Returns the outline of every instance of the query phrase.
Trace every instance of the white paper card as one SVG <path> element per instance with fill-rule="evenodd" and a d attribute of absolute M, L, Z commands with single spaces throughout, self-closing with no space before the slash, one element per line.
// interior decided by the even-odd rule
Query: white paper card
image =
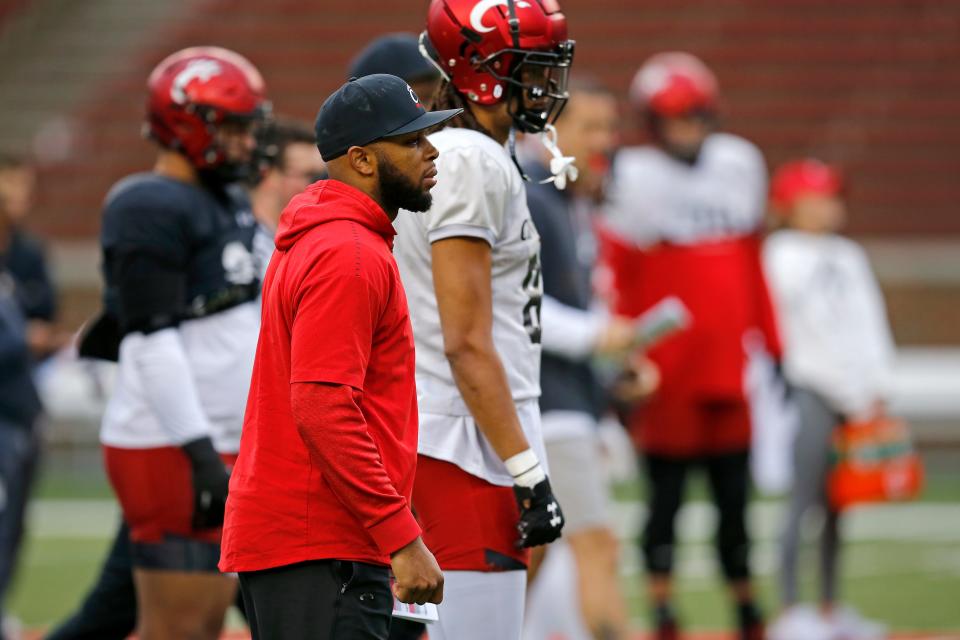
<path fill-rule="evenodd" d="M 421 605 L 414 603 L 410 604 L 401 602 L 394 597 L 394 602 L 392 615 L 397 618 L 426 623 L 434 622 L 438 620 L 438 609 L 436 605 L 432 603 L 428 603 Z"/>

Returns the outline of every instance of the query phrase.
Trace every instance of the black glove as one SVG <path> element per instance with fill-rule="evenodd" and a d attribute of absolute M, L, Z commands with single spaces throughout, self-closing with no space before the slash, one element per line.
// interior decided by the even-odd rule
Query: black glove
<path fill-rule="evenodd" d="M 214 448 L 209 437 L 203 437 L 185 444 L 181 447 L 190 460 L 192 471 L 192 481 L 194 496 L 194 508 L 192 525 L 195 530 L 214 528 L 223 525 L 226 496 L 228 489 L 229 475 L 219 455 Z"/>
<path fill-rule="evenodd" d="M 517 547 L 524 548 L 537 546 L 549 543 L 559 538 L 565 521 L 559 504 L 553 494 L 548 479 L 545 478 L 531 489 L 517 485 L 512 486 L 520 511 L 520 519 L 517 526 L 520 537 L 517 543 Z"/>
<path fill-rule="evenodd" d="M 117 362 L 119 357 L 119 346 L 122 338 L 122 334 L 119 322 L 115 316 L 104 311 L 100 315 L 84 324 L 80 331 L 80 335 L 78 343 L 78 355 L 82 358 L 91 358 Z"/>

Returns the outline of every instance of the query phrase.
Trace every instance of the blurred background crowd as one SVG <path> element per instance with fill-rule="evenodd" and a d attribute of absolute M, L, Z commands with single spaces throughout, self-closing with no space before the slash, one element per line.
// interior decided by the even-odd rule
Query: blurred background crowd
<path fill-rule="evenodd" d="M 817 229 L 843 232 L 861 246 L 879 285 L 879 313 L 886 311 L 893 343 L 883 413 L 906 419 L 927 473 L 923 493 L 912 504 L 863 507 L 852 511 L 842 527 L 849 546 L 840 569 L 841 599 L 898 632 L 960 633 L 960 346 L 960 156 L 960 5 L 944 0 L 782 0 L 566 0 L 562 6 L 577 45 L 568 128 L 573 146 L 586 152 L 578 194 L 614 221 L 642 190 L 623 195 L 634 182 L 623 170 L 624 149 L 652 142 L 645 105 L 632 81 L 643 61 L 660 51 L 689 51 L 707 64 L 718 82 L 709 125 L 756 144 L 774 177 L 774 197 L 762 227 L 771 231 L 791 227 L 809 230 L 809 216 L 836 216 Z M 42 449 L 19 568 L 4 609 L 30 629 L 50 626 L 72 609 L 95 574 L 116 523 L 117 511 L 103 475 L 97 433 L 111 371 L 75 358 L 71 337 L 101 306 L 98 236 L 102 199 L 112 182 L 130 172 L 149 168 L 153 150 L 141 137 L 145 76 L 169 52 L 197 43 L 228 47 L 248 57 L 263 73 L 276 114 L 310 123 L 323 99 L 346 79 L 351 62 L 369 41 L 388 32 L 420 32 L 425 2 L 252 0 L 0 0 L 0 267 L 20 275 L 15 295 L 44 413 L 35 441 L 0 439 L 0 447 L 27 446 Z M 621 542 L 617 563 L 632 629 L 647 629 L 676 612 L 651 609 L 642 576 L 658 567 L 634 542 L 652 493 L 619 427 L 602 431 L 613 490 L 612 531 Z M 688 488 L 677 526 L 676 610 L 688 629 L 720 630 L 732 622 L 711 552 L 714 520 L 706 481 L 696 478 Z M 789 482 L 775 476 L 750 509 L 753 567 L 762 606 L 771 616 L 798 596 L 778 583 Z M 296 192 L 320 170 L 302 132 L 273 178 L 277 193 Z M 784 235 L 767 264 L 774 302 L 781 301 L 799 267 Z M 624 263 L 614 258 L 596 279 L 607 292 L 623 290 Z M 24 392 L 0 380 L 0 405 L 30 412 Z M 805 188 L 834 200 L 815 213 L 794 210 Z M 568 581 L 574 560 L 561 551 L 548 569 L 559 584 Z M 797 587 L 810 601 L 819 597 L 813 571 Z M 800 158 L 817 158 L 826 165 L 793 165 L 793 174 L 775 171 Z M 575 594 L 559 592 L 549 597 L 574 607 Z M 815 566 L 814 556 L 797 550 L 800 567 Z M 848 317 L 841 317 L 835 331 L 848 331 Z M 812 471 L 799 465 L 793 483 Z M 575 131 L 577 121 L 592 131 Z"/>

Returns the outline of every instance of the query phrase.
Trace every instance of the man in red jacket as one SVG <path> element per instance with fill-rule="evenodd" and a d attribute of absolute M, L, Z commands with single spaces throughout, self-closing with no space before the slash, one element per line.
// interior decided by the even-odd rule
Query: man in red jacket
<path fill-rule="evenodd" d="M 719 514 L 716 541 L 720 564 L 736 602 L 741 640 L 761 639 L 763 630 L 751 587 L 745 514 L 748 497 L 751 417 L 743 387 L 744 371 L 751 349 L 765 349 L 776 358 L 779 348 L 768 294 L 760 266 L 758 235 L 766 204 L 766 169 L 760 150 L 743 138 L 716 131 L 718 94 L 715 76 L 701 61 L 686 53 L 661 53 L 650 59 L 636 75 L 630 95 L 643 113 L 653 144 L 621 150 L 614 163 L 605 261 L 612 274 L 614 313 L 635 317 L 669 295 L 679 298 L 691 313 L 691 327 L 654 345 L 647 354 L 660 370 L 660 384 L 656 394 L 630 417 L 630 427 L 641 453 L 650 484 L 650 509 L 642 544 L 648 574 L 658 640 L 675 640 L 679 631 L 672 608 L 672 571 L 675 535 L 674 521 L 683 497 L 686 476 L 692 467 L 705 467 Z"/>
<path fill-rule="evenodd" d="M 221 570 L 238 572 L 254 639 L 295 640 L 357 637 L 387 639 L 394 595 L 404 602 L 441 602 L 444 582 L 436 560 L 424 545 L 410 506 L 418 436 L 413 339 L 406 299 L 391 250 L 397 210 L 426 211 L 430 206 L 438 153 L 426 138 L 425 131 L 456 115 L 458 111 L 426 113 L 414 91 L 400 78 L 380 73 L 346 83 L 325 102 L 317 118 L 317 143 L 332 179 L 316 182 L 292 200 L 281 215 L 274 252 L 264 281 L 262 323 L 238 460 L 232 475 L 222 543 Z M 391 595 L 389 568 L 397 581 Z"/>

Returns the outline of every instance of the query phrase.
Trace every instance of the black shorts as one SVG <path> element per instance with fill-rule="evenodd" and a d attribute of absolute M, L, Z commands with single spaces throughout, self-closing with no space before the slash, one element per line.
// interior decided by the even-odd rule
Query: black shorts
<path fill-rule="evenodd" d="M 239 573 L 240 582 L 246 613 L 254 640 L 387 640 L 390 632 L 393 604 L 388 567 L 358 562 L 331 560 L 318 560 L 260 571 Z"/>

